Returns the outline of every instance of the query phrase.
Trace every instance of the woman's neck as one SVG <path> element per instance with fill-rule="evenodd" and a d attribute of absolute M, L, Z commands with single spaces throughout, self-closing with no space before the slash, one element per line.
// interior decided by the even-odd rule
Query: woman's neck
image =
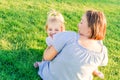
<path fill-rule="evenodd" d="M 93 39 L 89 39 L 89 38 L 84 36 L 80 36 L 79 41 L 78 41 L 80 45 L 89 50 L 96 51 L 96 52 L 100 52 L 101 50 L 101 46 L 102 45 L 98 44 L 98 41 Z"/>
<path fill-rule="evenodd" d="M 89 38 L 89 37 L 81 35 L 80 36 L 80 40 L 82 41 L 86 40 L 84 41 L 88 40 L 92 40 L 90 39 Z"/>
<path fill-rule="evenodd" d="M 83 46 L 87 46 L 85 45 L 89 46 L 89 43 L 91 45 L 92 44 L 96 44 L 97 40 L 91 39 L 84 37 L 80 37 L 79 42 L 82 46 L 83 43 Z"/>

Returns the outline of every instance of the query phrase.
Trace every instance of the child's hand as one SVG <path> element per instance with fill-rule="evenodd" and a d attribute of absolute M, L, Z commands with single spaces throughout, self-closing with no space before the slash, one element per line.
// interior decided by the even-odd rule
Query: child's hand
<path fill-rule="evenodd" d="M 36 68 L 39 67 L 39 66 L 41 62 L 36 62 L 32 65 Z"/>

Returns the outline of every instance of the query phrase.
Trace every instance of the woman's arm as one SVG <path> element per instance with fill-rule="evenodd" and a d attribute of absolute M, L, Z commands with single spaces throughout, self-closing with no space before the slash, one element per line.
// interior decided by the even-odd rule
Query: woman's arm
<path fill-rule="evenodd" d="M 78 35 L 74 32 L 60 32 L 62 33 L 55 34 L 53 37 L 53 43 L 51 44 L 52 45 L 47 48 L 46 49 L 44 52 L 43 59 L 49 61 L 53 60 L 60 51 L 64 48 L 66 43 L 74 38 L 75 39 L 76 39 L 76 35 Z"/>
<path fill-rule="evenodd" d="M 104 79 L 104 74 L 97 69 L 93 71 L 93 75 L 96 76 L 101 77 L 99 78 Z"/>
<path fill-rule="evenodd" d="M 54 58 L 57 54 L 58 53 L 53 46 L 49 46 L 49 48 L 48 46 L 44 52 L 43 57 L 44 60 L 50 61 L 54 59 Z"/>

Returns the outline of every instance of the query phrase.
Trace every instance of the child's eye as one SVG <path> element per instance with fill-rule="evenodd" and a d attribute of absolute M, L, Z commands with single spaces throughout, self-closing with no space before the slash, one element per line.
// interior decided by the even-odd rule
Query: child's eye
<path fill-rule="evenodd" d="M 52 31 L 52 29 L 47 29 L 50 31 Z"/>
<path fill-rule="evenodd" d="M 55 31 L 60 31 L 57 29 L 55 29 Z"/>

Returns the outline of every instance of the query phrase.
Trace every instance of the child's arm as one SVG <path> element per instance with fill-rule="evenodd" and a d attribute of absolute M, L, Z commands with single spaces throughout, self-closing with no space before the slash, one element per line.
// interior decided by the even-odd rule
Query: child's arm
<path fill-rule="evenodd" d="M 53 58 L 57 55 L 54 51 L 51 50 L 51 46 L 53 42 L 53 40 L 50 36 L 46 38 L 46 43 L 48 46 L 45 50 L 44 52 L 43 59 L 44 60 L 50 61 L 54 59 Z M 49 53 L 49 51 L 50 51 L 50 52 Z M 53 52 L 53 53 L 52 54 L 52 52 Z"/>
<path fill-rule="evenodd" d="M 43 57 L 44 60 L 50 61 L 54 59 L 54 58 L 57 54 L 58 53 L 53 46 L 49 46 L 49 48 L 48 46 L 44 52 Z"/>

